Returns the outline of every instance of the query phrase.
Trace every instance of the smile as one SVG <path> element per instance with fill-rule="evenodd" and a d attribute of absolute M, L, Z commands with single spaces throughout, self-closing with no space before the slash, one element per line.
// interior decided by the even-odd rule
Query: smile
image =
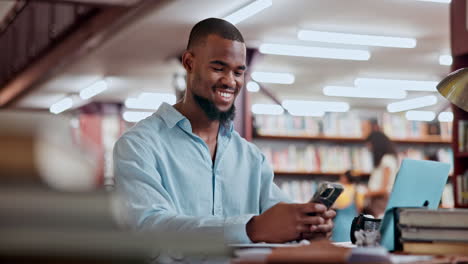
<path fill-rule="evenodd" d="M 231 93 L 217 91 L 218 94 L 224 98 L 229 99 L 234 95 Z"/>

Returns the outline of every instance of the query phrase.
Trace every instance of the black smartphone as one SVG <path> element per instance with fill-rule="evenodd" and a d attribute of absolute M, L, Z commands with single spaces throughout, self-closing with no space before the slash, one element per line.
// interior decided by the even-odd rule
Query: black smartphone
<path fill-rule="evenodd" d="M 318 187 L 317 190 L 309 202 L 314 203 L 320 203 L 324 204 L 327 208 L 327 209 L 331 208 L 331 207 L 336 200 L 343 191 L 344 189 L 342 185 L 338 183 L 325 182 L 321 182 Z M 313 213 L 312 213 L 307 214 L 311 216 L 316 215 Z"/>

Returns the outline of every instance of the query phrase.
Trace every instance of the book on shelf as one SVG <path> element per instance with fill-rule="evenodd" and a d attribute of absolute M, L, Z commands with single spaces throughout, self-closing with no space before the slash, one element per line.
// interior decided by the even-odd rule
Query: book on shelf
<path fill-rule="evenodd" d="M 272 164 L 275 171 L 298 171 L 331 173 L 342 172 L 351 169 L 364 173 L 370 172 L 372 168 L 372 163 L 369 151 L 365 147 L 349 146 L 327 145 L 311 145 L 313 144 L 301 145 L 291 144 L 278 147 L 260 144 L 259 147 L 266 157 L 268 161 Z"/>
<path fill-rule="evenodd" d="M 406 158 L 417 160 L 426 160 L 424 159 L 434 160 L 446 163 L 451 164 L 451 169 L 450 174 L 454 173 L 453 172 L 453 152 L 450 147 L 446 147 L 422 145 L 423 146 L 399 147 L 397 148 L 399 161 L 401 161 Z"/>
<path fill-rule="evenodd" d="M 410 121 L 408 120 L 402 115 L 387 113 L 383 113 L 381 118 L 382 122 L 382 129 L 386 134 L 392 138 L 396 139 L 417 138 L 422 138 L 426 136 L 432 136 L 437 135 L 444 139 L 450 139 L 452 132 L 452 122 L 432 122 Z"/>
<path fill-rule="evenodd" d="M 290 180 L 288 181 L 283 181 L 278 184 L 281 190 L 289 197 L 295 202 L 300 203 L 304 203 L 309 201 L 315 192 L 317 187 L 317 183 L 312 180 Z"/>
<path fill-rule="evenodd" d="M 306 117 L 286 115 L 254 115 L 254 125 L 255 133 L 259 135 L 288 136 L 300 136 L 307 137 L 322 136 L 350 138 L 363 138 L 369 133 L 372 120 L 379 120 L 381 129 L 391 138 L 398 139 L 413 139 L 437 136 L 443 139 L 450 140 L 452 132 L 452 123 L 448 122 L 434 122 L 408 121 L 404 116 L 389 113 L 377 114 L 372 118 L 369 117 L 369 113 L 364 114 L 359 111 L 342 113 L 326 113 L 322 118 L 312 117 Z"/>
<path fill-rule="evenodd" d="M 403 251 L 410 254 L 433 255 L 459 255 L 468 256 L 468 243 L 462 242 L 411 242 L 403 242 Z"/>
<path fill-rule="evenodd" d="M 443 193 L 441 198 L 441 202 L 440 206 L 443 208 L 454 208 L 455 204 L 454 197 L 453 184 L 451 183 L 447 183 L 444 188 Z"/>
<path fill-rule="evenodd" d="M 350 169 L 364 173 L 370 173 L 373 167 L 372 163 L 371 154 L 366 147 L 357 145 L 351 145 L 345 146 L 334 144 L 267 144 L 258 141 L 257 145 L 264 154 L 267 160 L 272 164 L 275 171 L 305 172 L 340 173 Z M 426 159 L 427 153 L 432 152 L 436 154 L 436 158 L 440 161 L 449 163 L 453 162 L 453 154 L 450 148 L 439 148 L 435 150 L 425 146 L 421 146 L 402 149 L 399 147 L 399 159 L 409 158 L 414 159 Z"/>
<path fill-rule="evenodd" d="M 256 130 L 257 134 L 268 135 L 278 135 L 301 136 L 315 136 L 320 134 L 322 129 L 321 126 L 322 126 L 321 121 L 315 118 L 311 117 L 302 117 L 287 115 L 254 115 L 254 127 Z"/>
<path fill-rule="evenodd" d="M 458 151 L 463 153 L 468 152 L 468 120 L 459 120 L 458 127 Z"/>
<path fill-rule="evenodd" d="M 468 203 L 468 170 L 463 174 L 459 175 L 456 177 L 457 185 L 457 203 L 460 204 L 467 205 Z"/>

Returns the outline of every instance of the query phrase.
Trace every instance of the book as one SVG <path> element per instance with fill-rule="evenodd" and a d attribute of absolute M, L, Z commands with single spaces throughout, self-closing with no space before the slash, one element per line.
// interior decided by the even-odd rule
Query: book
<path fill-rule="evenodd" d="M 468 228 L 468 209 L 443 209 L 431 210 L 420 208 L 407 208 L 405 209 L 400 209 L 399 216 L 399 224 L 402 226 L 416 227 L 445 228 Z"/>
<path fill-rule="evenodd" d="M 423 241 L 432 242 L 437 241 L 456 242 L 468 242 L 468 228 L 437 228 L 415 227 L 400 227 L 401 235 L 401 239 L 404 241 Z"/>
<path fill-rule="evenodd" d="M 403 242 L 403 251 L 406 253 L 413 254 L 436 255 L 459 255 L 468 256 L 468 243 L 460 242 Z"/>

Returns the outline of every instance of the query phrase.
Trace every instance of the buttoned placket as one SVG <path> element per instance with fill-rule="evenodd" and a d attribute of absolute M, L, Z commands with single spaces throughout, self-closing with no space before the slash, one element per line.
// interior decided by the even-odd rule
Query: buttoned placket
<path fill-rule="evenodd" d="M 223 207 L 222 192 L 223 184 L 225 180 L 222 176 L 221 165 L 222 159 L 230 139 L 230 136 L 223 135 L 225 128 L 221 128 L 218 134 L 217 150 L 216 152 L 215 161 L 213 165 L 213 181 L 214 185 L 213 208 L 213 214 L 217 216 L 223 216 Z"/>
<path fill-rule="evenodd" d="M 182 119 L 178 126 L 183 130 L 189 135 L 196 140 L 199 144 L 203 146 L 205 150 L 203 155 L 205 162 L 208 162 L 211 168 L 212 176 L 212 215 L 219 216 L 223 216 L 222 189 L 224 180 L 221 176 L 221 172 L 220 165 L 224 153 L 230 140 L 230 136 L 225 130 L 229 128 L 220 128 L 217 139 L 216 154 L 214 163 L 211 158 L 211 154 L 208 146 L 204 140 L 197 135 L 192 132 L 191 123 L 186 119 Z"/>

